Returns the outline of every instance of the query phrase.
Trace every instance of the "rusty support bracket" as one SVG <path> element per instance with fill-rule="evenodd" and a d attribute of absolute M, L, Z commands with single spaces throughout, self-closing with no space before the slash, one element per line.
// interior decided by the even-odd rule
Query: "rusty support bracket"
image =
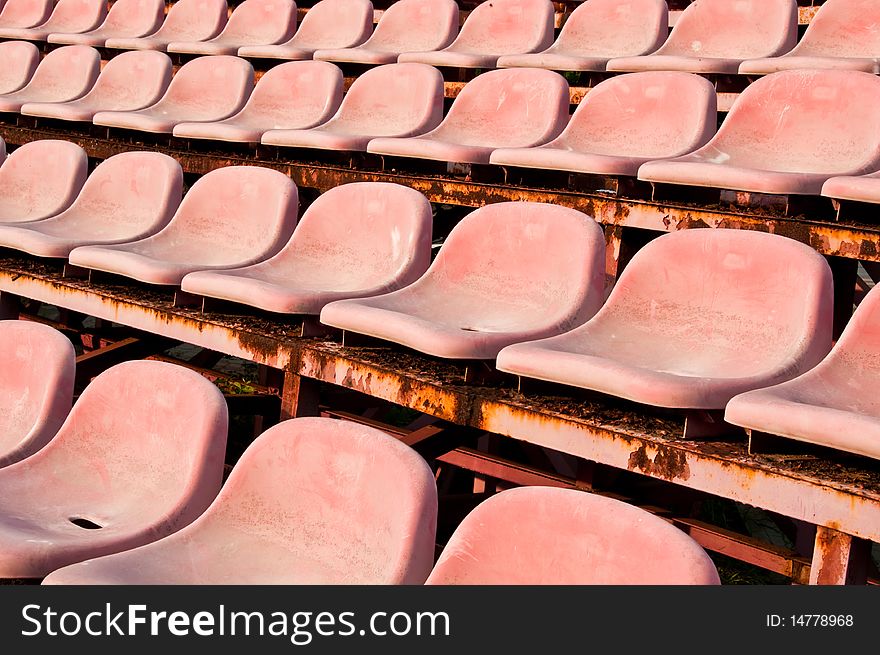
<path fill-rule="evenodd" d="M 290 371 L 285 371 L 281 396 L 281 403 L 280 420 L 308 416 L 319 416 L 320 383 L 316 380 L 307 378 Z"/>
<path fill-rule="evenodd" d="M 867 582 L 868 565 L 870 557 L 870 541 L 857 538 L 827 527 L 819 526 L 817 530 L 809 579 L 809 584 L 814 585 L 818 584 L 831 585 L 863 584 Z"/>
<path fill-rule="evenodd" d="M 116 364 L 133 359 L 137 359 L 161 351 L 163 347 L 160 340 L 129 337 L 106 346 L 84 353 L 76 358 L 76 373 L 77 381 L 81 383 Z"/>
<path fill-rule="evenodd" d="M 65 263 L 62 269 L 62 277 L 76 279 L 89 279 L 90 275 L 90 269 L 85 268 L 68 263 Z"/>

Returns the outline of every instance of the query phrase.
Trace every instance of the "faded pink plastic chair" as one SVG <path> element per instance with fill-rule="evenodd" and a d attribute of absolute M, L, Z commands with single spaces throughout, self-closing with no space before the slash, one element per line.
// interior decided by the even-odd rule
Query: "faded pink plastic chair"
<path fill-rule="evenodd" d="M 427 581 L 431 585 L 716 585 L 720 582 L 716 567 L 702 547 L 689 536 L 666 521 L 642 509 L 618 500 L 576 490 L 546 487 L 521 487 L 503 491 L 482 502 L 464 518 L 448 541 Z"/>
<path fill-rule="evenodd" d="M 717 122 L 716 94 L 713 84 L 704 78 L 690 73 L 674 72 L 646 72 L 620 75 L 599 83 L 581 102 L 561 134 L 545 145 L 529 148 L 506 148 L 494 150 L 489 159 L 490 163 L 508 166 L 572 171 L 608 175 L 636 176 L 640 165 L 651 160 L 673 157 L 688 153 L 702 146 L 714 135 Z"/>
<path fill-rule="evenodd" d="M 238 55 L 244 57 L 298 60 L 311 59 L 314 52 L 319 49 L 354 47 L 364 42 L 373 31 L 373 7 L 370 0 L 322 0 L 313 5 L 305 14 L 298 29 L 288 41 L 272 45 L 245 45 L 238 49 Z"/>
<path fill-rule="evenodd" d="M 22 41 L 9 41 L 0 43 L 0 95 L 14 92 L 25 86 L 31 79 L 40 62 L 40 51 L 35 44 Z"/>
<path fill-rule="evenodd" d="M 258 437 L 241 456 L 216 500 L 201 517 L 179 532 L 144 547 L 66 567 L 45 578 L 44 584 L 382 584 L 423 584 L 433 564 L 437 509 L 437 489 L 431 470 L 418 453 L 376 428 L 325 418 L 299 418 L 281 422 Z"/>
<path fill-rule="evenodd" d="M 669 34 L 668 23 L 668 8 L 665 0 L 588 0 L 578 6 L 568 17 L 557 40 L 547 49 L 537 53 L 504 55 L 497 60 L 498 68 L 529 67 L 568 71 L 604 71 L 607 63 L 611 58 L 644 55 L 653 52 L 663 44 Z"/>
<path fill-rule="evenodd" d="M 178 137 L 238 142 L 259 143 L 263 132 L 275 129 L 308 129 L 325 123 L 336 113 L 342 101 L 344 81 L 342 71 L 336 66 L 327 62 L 305 61 L 296 61 L 280 64 L 271 68 L 260 78 L 243 109 L 236 114 L 222 121 L 206 123 L 180 123 L 174 127 L 173 134 Z"/>
<path fill-rule="evenodd" d="M 792 50 L 779 57 L 748 60 L 739 65 L 739 74 L 756 75 L 770 74 L 781 70 L 825 68 L 859 70 L 875 74 L 880 73 L 880 5 L 874 0 L 826 0 L 812 18 L 802 38 Z"/>
<path fill-rule="evenodd" d="M 880 400 L 876 393 L 876 385 L 880 378 L 880 288 L 874 287 L 862 300 L 830 354 L 814 368 L 794 379 L 772 387 L 754 390 L 735 397 L 728 403 L 724 419 L 735 425 L 800 441 L 832 448 L 873 458 L 880 459 Z"/>
<path fill-rule="evenodd" d="M 72 404 L 75 373 L 75 350 L 70 341 L 60 332 L 42 324 L 18 320 L 0 321 L 0 468 L 29 457 L 47 444 L 58 431 L 67 416 Z"/>
<path fill-rule="evenodd" d="M 187 368 L 163 362 L 142 360 L 115 365 L 95 378 L 83 392 L 56 436 L 35 455 L 0 470 L 0 578 L 40 578 L 65 565 L 136 547 L 162 538 L 190 524 L 210 505 L 221 487 L 228 423 L 226 404 L 221 392 L 205 378 Z"/>
<path fill-rule="evenodd" d="M 85 245 L 125 243 L 150 236 L 165 227 L 178 207 L 182 198 L 183 176 L 180 165 L 172 158 L 161 153 L 136 151 L 117 154 L 101 162 L 88 178 L 71 206 L 53 217 L 24 225 L 0 225 L 0 245 L 42 257 L 55 258 L 66 258 L 74 248 Z"/>
<path fill-rule="evenodd" d="M 490 359 L 509 344 L 564 332 L 585 322 L 600 308 L 603 299 L 605 243 L 602 230 L 592 218 L 575 210 L 554 205 L 528 202 L 493 203 L 470 213 L 453 228 L 427 272 L 414 283 L 398 291 L 371 298 L 335 301 L 325 306 L 319 318 L 323 324 L 394 342 L 433 356 L 452 359 Z"/>
<path fill-rule="evenodd" d="M 207 40 L 183 41 L 172 41 L 167 46 L 167 52 L 173 52 L 206 55 L 236 55 L 240 46 L 275 44 L 290 38 L 296 29 L 297 9 L 294 0 L 245 0 L 234 9 L 221 33 L 215 37 Z"/>
<path fill-rule="evenodd" d="M 122 37 L 107 38 L 105 45 L 108 48 L 121 49 L 154 50 L 164 51 L 171 42 L 190 42 L 205 41 L 218 35 L 227 24 L 228 16 L 227 0 L 176 0 L 169 10 L 160 28 L 154 33 L 147 36 L 130 38 Z"/>
<path fill-rule="evenodd" d="M 402 53 L 398 58 L 398 62 L 417 62 L 438 66 L 468 68 L 494 68 L 499 57 L 503 55 L 537 52 L 545 50 L 553 44 L 555 15 L 553 4 L 548 0 L 486 0 L 473 9 L 465 20 L 457 37 L 448 47 L 434 51 Z"/>
<path fill-rule="evenodd" d="M 396 62 L 401 53 L 439 50 L 451 44 L 459 30 L 459 8 L 455 0 L 399 0 L 389 5 L 378 22 L 373 33 L 367 41 L 358 46 L 316 50 L 314 59 L 332 61 L 361 63 L 376 65 Z"/>
<path fill-rule="evenodd" d="M 815 70 L 793 70 L 771 74 L 750 84 L 735 102 L 715 137 L 707 144 L 693 153 L 670 160 L 645 163 L 639 170 L 639 179 L 664 183 L 725 188 L 756 192 L 782 194 L 819 194 L 824 182 L 833 176 L 862 174 L 880 168 L 880 113 L 874 109 L 880 101 L 880 79 L 871 74 L 854 71 Z"/>
<path fill-rule="evenodd" d="M 194 294 L 236 302 L 273 312 L 318 315 L 325 304 L 339 299 L 375 296 L 404 287 L 418 279 L 428 268 L 431 258 L 432 209 L 429 202 L 420 192 L 397 184 L 368 182 L 345 184 L 331 189 L 317 198 L 306 211 L 289 241 L 278 254 L 267 260 L 245 268 L 189 273 L 180 284 L 183 290 Z"/>
<path fill-rule="evenodd" d="M 743 60 L 777 56 L 789 51 L 797 44 L 798 9 L 796 0 L 696 0 L 684 10 L 665 43 L 652 55 L 616 58 L 607 63 L 606 70 L 622 72 L 656 70 L 675 70 L 699 73 L 736 73 Z"/>
<path fill-rule="evenodd" d="M 0 27 L 0 37 L 4 38 L 37 41 L 46 41 L 49 35 L 56 32 L 71 33 L 81 33 L 97 28 L 106 17 L 108 4 L 106 0 L 58 0 L 48 19 L 44 22 L 34 27 L 26 28 Z"/>
<path fill-rule="evenodd" d="M 142 37 L 156 32 L 161 26 L 165 16 L 165 0 L 115 0 L 102 24 L 93 30 L 76 33 L 67 33 L 59 32 L 50 34 L 47 38 L 48 42 L 53 43 L 87 45 L 99 47 L 104 46 L 107 39 L 117 37 Z"/>
<path fill-rule="evenodd" d="M 18 112 L 23 104 L 31 102 L 64 102 L 78 98 L 86 94 L 92 88 L 100 73 L 100 55 L 96 49 L 86 46 L 67 46 L 51 51 L 41 60 L 29 82 L 18 90 L 0 96 L 0 112 Z"/>
<path fill-rule="evenodd" d="M 524 377 L 590 389 L 649 405 L 672 408 L 722 409 L 735 394 L 788 380 L 815 366 L 831 348 L 833 295 L 831 271 L 824 258 L 807 245 L 773 234 L 733 229 L 690 229 L 662 235 L 638 251 L 624 270 L 602 309 L 585 325 L 557 337 L 509 346 L 498 354 L 497 369 Z"/>
<path fill-rule="evenodd" d="M 191 121 L 212 122 L 225 119 L 241 110 L 250 96 L 254 86 L 254 69 L 248 61 L 233 56 L 219 55 L 198 57 L 184 64 L 173 77 L 165 93 L 157 103 L 143 109 L 123 112 L 111 111 L 100 111 L 93 116 L 94 124 L 157 133 L 171 133 L 177 124 Z"/>
<path fill-rule="evenodd" d="M 558 136 L 567 123 L 570 100 L 568 82 L 558 73 L 540 69 L 511 69 L 491 71 L 480 75 L 466 84 L 454 101 L 443 121 L 432 131 L 410 138 L 378 138 L 370 141 L 367 152 L 452 162 L 487 163 L 493 150 L 500 148 L 526 148 L 541 145 Z"/>
<path fill-rule="evenodd" d="M 269 130 L 262 135 L 261 144 L 348 151 L 364 151 L 371 140 L 381 136 L 410 136 L 428 132 L 441 122 L 443 114 L 444 86 L 442 74 L 434 67 L 421 64 L 388 64 L 370 69 L 357 77 L 344 97 L 336 114 L 326 123 L 308 130 Z"/>
<path fill-rule="evenodd" d="M 10 154 L 0 167 L 0 223 L 23 223 L 40 220 L 56 215 L 69 207 L 80 191 L 88 175 L 88 158 L 84 150 L 74 143 L 62 140 L 39 140 L 22 145 Z"/>
<path fill-rule="evenodd" d="M 268 258 L 276 253 L 290 237 L 296 224 L 298 208 L 297 187 L 289 177 L 271 169 L 254 166 L 229 166 L 206 173 L 190 188 L 168 225 L 155 235 L 125 244 L 105 246 L 86 246 L 75 248 L 69 255 L 70 263 L 85 268 L 117 274 L 144 282 L 161 285 L 179 285 L 184 276 L 194 271 L 243 267 Z"/>
<path fill-rule="evenodd" d="M 870 203 L 880 203 L 880 170 L 870 174 L 858 176 L 837 176 L 829 179 L 822 185 L 821 195 L 840 200 L 847 200 Z"/>
<path fill-rule="evenodd" d="M 75 100 L 57 103 L 25 103 L 20 110 L 21 114 L 73 121 L 91 122 L 95 114 L 101 111 L 128 111 L 137 110 L 154 104 L 163 96 L 171 80 L 173 67 L 170 58 L 162 52 L 124 52 L 108 60 L 91 90 L 85 95 Z"/>
<path fill-rule="evenodd" d="M 53 7 L 53 0 L 6 0 L 0 11 L 0 27 L 17 28 L 33 28 L 45 22 L 50 17 Z"/>

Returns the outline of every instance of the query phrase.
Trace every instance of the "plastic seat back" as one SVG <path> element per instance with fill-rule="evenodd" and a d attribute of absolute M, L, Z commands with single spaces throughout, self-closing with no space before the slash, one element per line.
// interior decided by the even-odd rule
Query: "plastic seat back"
<path fill-rule="evenodd" d="M 61 47 L 49 52 L 41 61 L 28 84 L 19 91 L 30 99 L 45 102 L 63 102 L 80 97 L 92 88 L 100 73 L 100 55 L 96 49 L 88 46 L 73 45 Z"/>
<path fill-rule="evenodd" d="M 226 25 L 220 34 L 210 42 L 241 46 L 260 44 L 273 44 L 281 42 L 291 37 L 296 29 L 297 6 L 293 0 L 246 0 L 235 7 Z"/>
<path fill-rule="evenodd" d="M 240 110 L 250 95 L 254 85 L 254 69 L 248 61 L 237 57 L 225 55 L 200 56 L 184 64 L 173 77 L 164 96 L 150 110 L 173 117 L 182 112 L 188 116 L 186 120 L 217 120 L 228 116 Z"/>
<path fill-rule="evenodd" d="M 216 37 L 227 24 L 228 16 L 227 4 L 225 0 L 177 0 L 170 8 L 160 29 L 151 36 L 158 38 L 177 41 L 199 41 L 206 40 Z"/>
<path fill-rule="evenodd" d="M 369 49 L 401 53 L 439 50 L 450 45 L 458 33 L 459 25 L 459 8 L 455 0 L 400 0 L 390 5 L 380 19 L 373 34 L 362 47 Z"/>
<path fill-rule="evenodd" d="M 104 0 L 58 0 L 48 20 L 43 24 L 39 26 L 42 31 L 65 33 L 81 33 L 98 27 L 106 19 L 108 12 L 108 3 Z"/>
<path fill-rule="evenodd" d="M 40 52 L 38 47 L 32 43 L 24 41 L 7 41 L 0 44 L 0 94 L 13 92 L 23 87 L 32 77 L 40 62 Z"/>
<path fill-rule="evenodd" d="M 663 44 L 668 36 L 668 9 L 665 0 L 588 0 L 578 6 L 567 19 L 550 51 L 583 56 L 592 56 L 606 58 L 641 55 L 653 52 Z"/>
<path fill-rule="evenodd" d="M 313 5 L 304 16 L 297 31 L 286 45 L 313 50 L 328 48 L 351 47 L 364 42 L 373 31 L 373 6 L 369 0 L 322 0 Z"/>
<path fill-rule="evenodd" d="M 29 28 L 37 26 L 43 23 L 50 17 L 53 7 L 53 0 L 7 0 L 0 11 L 0 27 Z"/>
<path fill-rule="evenodd" d="M 165 0 L 116 0 L 110 8 L 104 21 L 98 29 L 108 36 L 142 36 L 151 34 L 158 30 L 165 18 Z"/>
<path fill-rule="evenodd" d="M 880 58 L 880 5 L 871 0 L 826 0 L 812 18 L 804 34 L 791 54 L 800 56 Z"/>
<path fill-rule="evenodd" d="M 458 36 L 449 47 L 450 51 L 473 53 L 509 54 L 538 51 L 548 48 L 553 43 L 555 14 L 553 4 L 548 0 L 485 0 L 474 9 L 467 17 Z"/>
<path fill-rule="evenodd" d="M 151 51 L 122 52 L 107 62 L 91 91 L 80 99 L 80 103 L 92 105 L 96 111 L 106 110 L 119 111 L 137 110 L 155 103 L 164 95 L 172 79 L 173 66 L 169 57 L 163 53 Z"/>

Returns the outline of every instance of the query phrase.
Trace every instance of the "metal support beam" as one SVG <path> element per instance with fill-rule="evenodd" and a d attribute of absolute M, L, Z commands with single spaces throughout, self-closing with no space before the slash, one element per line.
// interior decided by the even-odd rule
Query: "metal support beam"
<path fill-rule="evenodd" d="M 810 585 L 832 585 L 865 584 L 867 580 L 868 564 L 870 556 L 870 543 L 866 541 L 827 527 L 819 526 L 817 530 L 809 581 Z"/>

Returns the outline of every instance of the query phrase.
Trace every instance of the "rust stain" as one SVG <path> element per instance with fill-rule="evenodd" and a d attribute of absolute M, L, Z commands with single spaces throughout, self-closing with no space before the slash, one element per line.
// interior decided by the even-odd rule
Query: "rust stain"
<path fill-rule="evenodd" d="M 662 446 L 656 446 L 656 454 L 653 460 L 649 456 L 646 445 L 642 445 L 630 454 L 627 467 L 631 471 L 640 471 L 647 475 L 671 481 L 679 480 L 684 482 L 690 478 L 690 471 L 685 453 Z"/>

